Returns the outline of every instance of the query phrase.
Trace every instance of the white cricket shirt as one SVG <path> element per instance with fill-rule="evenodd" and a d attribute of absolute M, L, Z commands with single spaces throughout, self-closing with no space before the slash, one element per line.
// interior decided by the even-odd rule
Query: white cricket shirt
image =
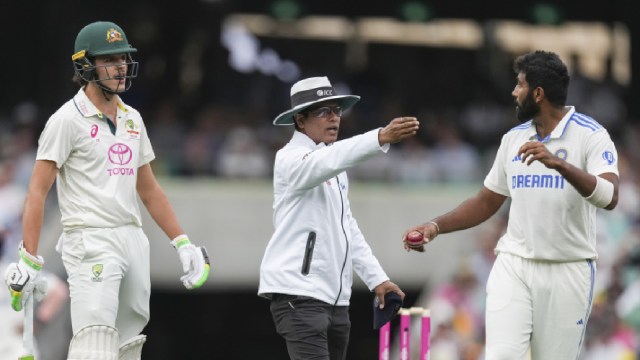
<path fill-rule="evenodd" d="M 579 168 L 593 175 L 608 173 L 618 174 L 617 153 L 614 145 L 607 131 L 593 119 L 583 114 L 576 112 L 574 107 L 568 107 L 569 111 L 546 139 L 539 139 L 532 120 L 515 127 L 504 135 L 492 167 L 484 182 L 485 187 L 495 192 L 512 198 L 506 234 L 499 241 L 495 250 L 514 254 L 525 258 L 556 261 L 572 261 L 597 258 L 596 245 L 596 207 L 587 202 L 557 171 L 546 168 L 541 162 L 535 161 L 528 167 L 517 154 L 518 149 L 528 141 L 542 141 L 550 152 Z"/>
<path fill-rule="evenodd" d="M 62 217 L 62 223 L 64 231 L 88 227 L 107 228 L 118 227 L 129 224 L 141 226 L 141 220 L 137 197 L 136 185 L 138 168 L 150 162 L 155 157 L 142 118 L 136 110 L 126 105 L 118 97 L 117 126 L 114 135 L 106 118 L 92 103 L 82 89 L 49 118 L 39 140 L 37 160 L 50 160 L 55 162 L 59 170 L 57 177 L 58 200 Z"/>
<path fill-rule="evenodd" d="M 352 291 L 353 273 L 357 274 L 370 290 L 389 279 L 365 239 L 352 213 L 348 197 L 349 185 L 346 170 L 374 156 L 388 151 L 389 145 L 380 146 L 378 136 L 379 128 L 363 134 L 335 142 L 328 146 L 321 143 L 317 145 L 305 134 L 295 131 L 291 141 L 277 152 L 274 167 L 274 222 L 275 230 L 265 250 L 260 269 L 260 280 L 258 294 L 267 297 L 274 293 L 308 296 L 337 306 L 349 306 Z"/>

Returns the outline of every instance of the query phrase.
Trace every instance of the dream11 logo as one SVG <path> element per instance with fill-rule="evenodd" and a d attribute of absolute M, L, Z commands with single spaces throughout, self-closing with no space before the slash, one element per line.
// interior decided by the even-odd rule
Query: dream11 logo
<path fill-rule="evenodd" d="M 133 156 L 132 150 L 126 144 L 120 143 L 115 143 L 109 148 L 108 153 L 108 158 L 111 163 L 115 165 L 121 166 L 108 169 L 107 170 L 110 176 L 119 175 L 134 175 L 134 169 L 130 167 L 123 167 L 126 165 L 132 160 Z"/>

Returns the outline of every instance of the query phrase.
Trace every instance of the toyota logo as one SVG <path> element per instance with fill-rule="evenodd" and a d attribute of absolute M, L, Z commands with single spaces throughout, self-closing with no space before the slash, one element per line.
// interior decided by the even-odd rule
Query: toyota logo
<path fill-rule="evenodd" d="M 108 155 L 109 161 L 114 164 L 119 165 L 126 165 L 131 161 L 132 157 L 132 151 L 126 144 L 120 143 L 115 143 L 109 148 Z"/>

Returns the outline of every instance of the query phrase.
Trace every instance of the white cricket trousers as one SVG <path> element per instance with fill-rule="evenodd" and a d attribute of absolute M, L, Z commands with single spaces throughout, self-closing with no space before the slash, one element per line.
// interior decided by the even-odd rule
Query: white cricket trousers
<path fill-rule="evenodd" d="M 591 260 L 571 262 L 555 262 L 532 260 L 506 253 L 499 253 L 491 271 L 487 284 L 486 323 L 486 360 L 523 360 L 531 346 L 531 360 L 573 360 L 578 358 L 592 304 L 596 269 L 595 262 Z"/>
<path fill-rule="evenodd" d="M 90 228 L 70 231 L 62 234 L 57 247 L 67 272 L 71 301 L 71 315 L 73 334 L 88 325 L 105 325 L 115 327 L 119 332 L 121 343 L 141 333 L 149 320 L 150 274 L 149 242 L 141 228 L 136 226 L 126 226 L 117 228 Z"/>

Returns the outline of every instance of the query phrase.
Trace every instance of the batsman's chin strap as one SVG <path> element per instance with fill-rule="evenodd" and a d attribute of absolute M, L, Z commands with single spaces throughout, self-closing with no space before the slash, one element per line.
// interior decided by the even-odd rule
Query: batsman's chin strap
<path fill-rule="evenodd" d="M 100 86 L 103 96 L 104 97 L 106 101 L 110 102 L 113 98 L 113 96 L 115 93 L 109 90 L 108 90 L 100 84 Z M 110 98 L 107 94 L 111 95 Z"/>
<path fill-rule="evenodd" d="M 99 80 L 95 83 L 99 86 L 106 101 L 110 102 L 114 97 L 114 96 L 118 93 L 114 91 L 103 85 L 102 84 L 101 80 Z"/>

